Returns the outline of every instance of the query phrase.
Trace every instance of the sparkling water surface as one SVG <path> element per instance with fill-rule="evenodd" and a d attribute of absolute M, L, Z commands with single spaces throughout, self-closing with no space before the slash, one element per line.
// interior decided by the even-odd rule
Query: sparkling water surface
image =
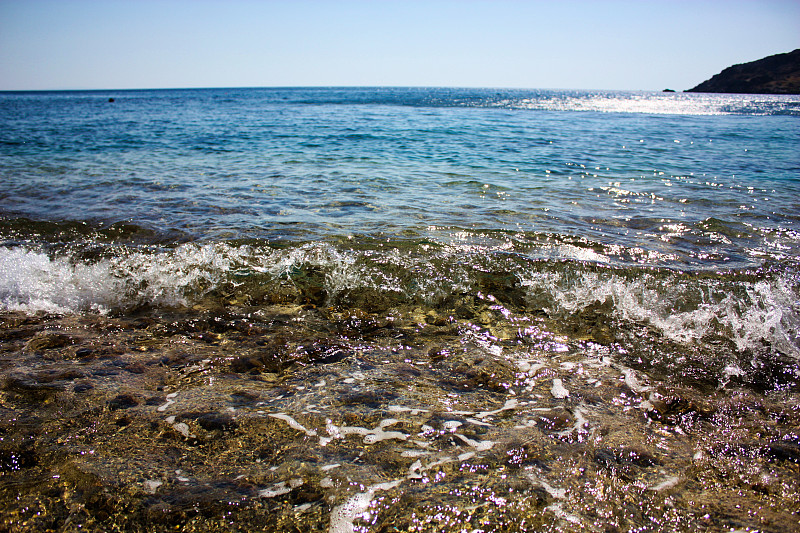
<path fill-rule="evenodd" d="M 792 531 L 800 527 L 800 248 L 800 96 L 423 88 L 268 88 L 0 93 L 0 517 L 10 531 L 446 531 Z"/>
<path fill-rule="evenodd" d="M 254 89 L 250 90 L 135 91 L 120 93 L 109 103 L 105 93 L 4 94 L 0 107 L 4 211 L 10 216 L 109 223 L 128 221 L 151 228 L 185 232 L 190 239 L 211 240 L 251 237 L 274 239 L 316 239 L 339 235 L 430 236 L 434 228 L 549 233 L 585 238 L 600 244 L 642 248 L 693 263 L 714 252 L 738 265 L 774 240 L 793 248 L 798 192 L 797 119 L 800 109 L 796 98 L 644 93 L 581 93 L 429 89 Z M 757 235 L 726 247 L 707 226 L 735 235 Z"/>

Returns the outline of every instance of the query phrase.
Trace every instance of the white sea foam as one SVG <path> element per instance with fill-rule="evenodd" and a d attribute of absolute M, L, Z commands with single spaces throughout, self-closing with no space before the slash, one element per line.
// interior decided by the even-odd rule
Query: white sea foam
<path fill-rule="evenodd" d="M 562 504 L 557 502 L 549 505 L 544 509 L 550 511 L 560 518 L 574 524 L 581 524 L 581 519 L 578 515 L 568 512 L 563 509 Z"/>
<path fill-rule="evenodd" d="M 272 413 L 267 416 L 281 420 L 285 422 L 292 428 L 298 431 L 300 431 L 311 437 L 317 436 L 317 432 L 314 430 L 310 430 L 308 429 L 298 422 L 291 416 L 284 413 Z"/>
<path fill-rule="evenodd" d="M 634 370 L 626 367 L 622 367 L 621 371 L 624 376 L 625 384 L 633 391 L 639 393 L 645 392 L 651 389 L 649 388 L 651 387 L 643 386 L 638 379 Z"/>
<path fill-rule="evenodd" d="M 364 444 L 374 444 L 383 440 L 389 440 L 394 439 L 401 440 L 405 440 L 410 436 L 398 431 L 387 431 L 384 429 L 399 422 L 397 419 L 386 419 L 381 421 L 377 427 L 370 429 L 358 426 L 352 426 L 338 427 L 328 420 L 326 424 L 326 429 L 329 434 L 331 439 L 340 439 L 352 434 L 362 436 Z"/>
<path fill-rule="evenodd" d="M 567 398 L 569 395 L 569 390 L 565 388 L 561 379 L 555 378 L 552 383 L 551 392 L 554 398 L 561 399 Z"/>
<path fill-rule="evenodd" d="M 680 478 L 676 476 L 668 476 L 667 478 L 660 482 L 648 487 L 648 490 L 659 492 L 673 488 L 679 484 Z"/>
<path fill-rule="evenodd" d="M 62 313 L 84 309 L 104 310 L 116 303 L 119 285 L 118 281 L 110 274 L 108 262 L 103 262 L 90 265 L 70 262 L 68 258 L 50 258 L 45 253 L 19 248 L 0 248 L 0 306 L 5 309 L 29 312 L 42 311 Z"/>
<path fill-rule="evenodd" d="M 540 477 L 530 468 L 527 473 L 528 478 L 534 485 L 539 485 L 545 489 L 553 498 L 558 499 L 565 499 L 567 494 L 566 489 L 553 487 L 544 479 Z"/>
<path fill-rule="evenodd" d="M 685 343 L 695 342 L 712 333 L 730 338 L 739 350 L 761 347 L 765 340 L 782 351 L 800 357 L 797 339 L 800 328 L 800 309 L 795 298 L 796 288 L 788 279 L 782 277 L 754 282 L 740 281 L 727 284 L 713 279 L 687 282 L 669 277 L 660 279 L 648 273 L 632 279 L 607 272 L 586 271 L 568 279 L 562 273 L 538 273 L 522 280 L 522 285 L 533 291 L 545 291 L 552 306 L 545 310 L 554 315 L 578 312 L 593 304 L 610 302 L 613 315 L 620 319 L 647 324 L 674 341 Z"/>
<path fill-rule="evenodd" d="M 364 515 L 368 510 L 376 491 L 387 491 L 399 485 L 402 480 L 398 480 L 393 482 L 387 482 L 373 485 L 367 488 L 365 492 L 355 494 L 347 499 L 344 503 L 333 508 L 330 519 L 329 533 L 352 533 L 354 529 L 354 520 Z"/>
<path fill-rule="evenodd" d="M 274 484 L 264 489 L 258 491 L 258 497 L 271 498 L 287 494 L 299 486 L 303 485 L 304 481 L 302 478 L 293 478 L 287 482 L 283 481 Z"/>
<path fill-rule="evenodd" d="M 482 451 L 486 451 L 492 448 L 497 442 L 491 441 L 477 441 L 464 436 L 459 434 L 454 435 L 461 440 L 466 444 L 474 448 L 478 452 Z"/>
<path fill-rule="evenodd" d="M 500 413 L 507 410 L 511 410 L 516 408 L 519 402 L 515 399 L 508 399 L 505 403 L 501 408 L 491 411 L 480 412 L 475 415 L 475 418 L 481 419 L 499 414 Z"/>
<path fill-rule="evenodd" d="M 64 313 L 88 310 L 106 311 L 112 308 L 126 308 L 143 304 L 159 306 L 188 305 L 187 293 L 205 287 L 212 288 L 218 284 L 221 276 L 232 268 L 235 259 L 231 255 L 232 248 L 224 245 L 185 245 L 169 252 L 156 254 L 138 252 L 128 253 L 90 263 L 62 255 L 52 257 L 40 251 L 21 248 L 0 249 L 0 304 L 4 309 L 30 312 L 41 311 Z"/>

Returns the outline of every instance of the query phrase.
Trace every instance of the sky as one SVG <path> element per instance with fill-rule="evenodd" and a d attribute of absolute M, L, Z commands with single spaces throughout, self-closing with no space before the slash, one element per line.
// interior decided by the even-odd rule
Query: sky
<path fill-rule="evenodd" d="M 294 86 L 429 86 L 631 90 L 689 89 L 729 66 L 800 48 L 800 0 L 403 0 L 0 0 L 0 90 L 102 89 Z"/>

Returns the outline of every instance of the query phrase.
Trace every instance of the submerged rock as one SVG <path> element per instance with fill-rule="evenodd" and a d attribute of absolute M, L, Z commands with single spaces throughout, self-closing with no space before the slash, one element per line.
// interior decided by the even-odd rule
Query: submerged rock
<path fill-rule="evenodd" d="M 138 406 L 140 404 L 140 400 L 137 396 L 132 394 L 127 393 L 125 394 L 121 394 L 112 399 L 108 402 L 108 406 L 110 410 L 115 411 L 113 410 L 127 409 Z"/>
<path fill-rule="evenodd" d="M 768 395 L 753 387 L 702 389 L 681 383 L 682 377 L 648 373 L 656 366 L 626 367 L 641 353 L 562 332 L 571 326 L 581 330 L 609 321 L 608 305 L 599 304 L 566 316 L 560 332 L 546 331 L 546 321 L 502 312 L 481 299 L 467 319 L 446 308 L 416 304 L 380 315 L 357 309 L 304 309 L 299 306 L 178 310 L 131 319 L 83 316 L 83 330 L 69 317 L 38 318 L 43 329 L 23 339 L 25 344 L 42 331 L 67 331 L 81 343 L 24 352 L 20 342 L 0 360 L 0 527 L 29 532 L 71 528 L 85 530 L 193 530 L 326 531 L 336 522 L 369 531 L 499 530 L 592 529 L 600 518 L 621 531 L 643 528 L 668 532 L 702 520 L 709 530 L 737 525 L 769 531 L 787 530 L 798 511 L 797 395 L 791 388 L 773 389 Z M 627 348 L 649 333 L 636 330 L 618 339 Z M 747 511 L 758 504 L 770 512 L 753 519 Z M 94 350 L 83 357 L 69 357 L 77 346 Z M 334 509 L 358 509 L 337 522 Z"/>
<path fill-rule="evenodd" d="M 74 340 L 71 336 L 61 333 L 43 332 L 36 335 L 29 341 L 25 344 L 25 350 L 31 352 L 36 352 L 60 348 L 73 344 Z"/>

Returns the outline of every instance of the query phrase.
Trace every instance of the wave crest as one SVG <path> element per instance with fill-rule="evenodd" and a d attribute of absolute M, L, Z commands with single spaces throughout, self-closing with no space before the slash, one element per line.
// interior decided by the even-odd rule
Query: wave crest
<path fill-rule="evenodd" d="M 688 344 L 727 339 L 738 351 L 759 350 L 767 346 L 800 360 L 800 277 L 791 267 L 758 273 L 687 273 L 633 267 L 614 267 L 575 259 L 545 260 L 478 248 L 425 244 L 387 246 L 376 244 L 354 248 L 337 247 L 329 243 L 309 243 L 285 247 L 218 244 L 184 244 L 170 250 L 157 252 L 126 248 L 113 255 L 89 261 L 76 254 L 51 255 L 39 250 L 20 247 L 0 249 L 0 305 L 5 310 L 64 313 L 122 311 L 145 307 L 158 308 L 190 307 L 203 300 L 256 306 L 279 302 L 343 307 L 363 306 L 376 313 L 387 313 L 402 306 L 423 306 L 449 312 L 465 301 L 493 301 L 519 316 L 545 316 L 555 323 L 581 315 L 591 308 L 619 324 L 640 324 L 677 343 Z"/>

